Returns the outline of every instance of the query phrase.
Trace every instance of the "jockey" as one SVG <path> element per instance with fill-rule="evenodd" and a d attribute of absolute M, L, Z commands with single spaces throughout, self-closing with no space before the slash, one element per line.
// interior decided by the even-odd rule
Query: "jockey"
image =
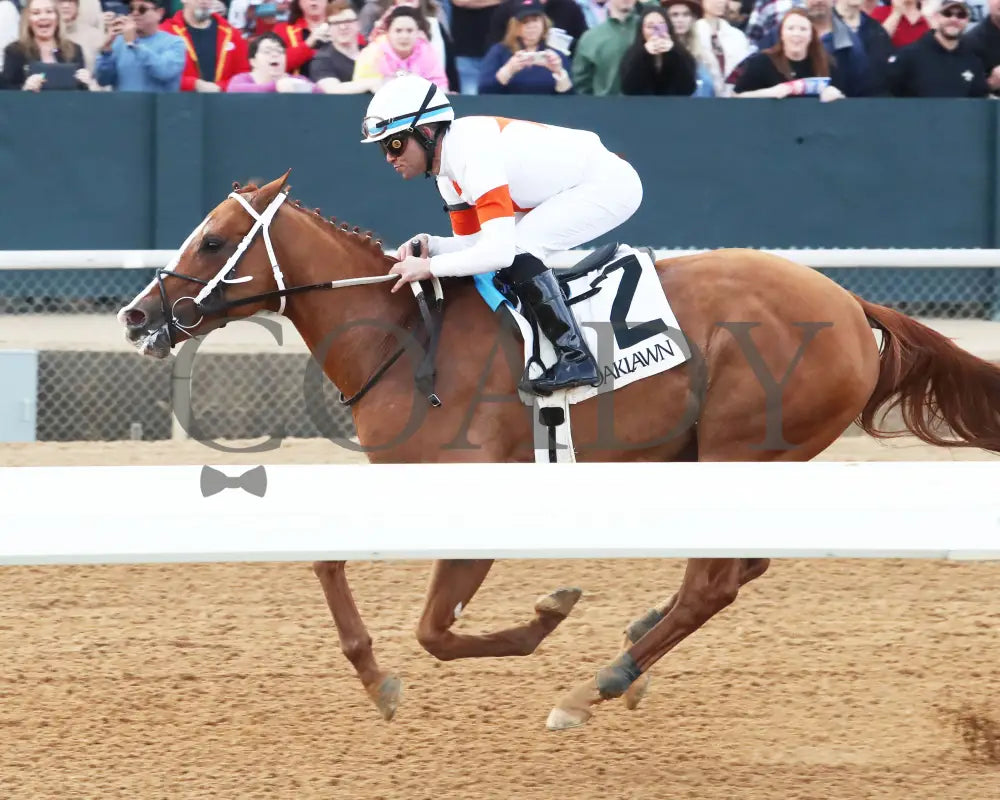
<path fill-rule="evenodd" d="M 638 208 L 642 198 L 642 183 L 632 166 L 606 149 L 593 132 L 490 116 L 456 117 L 447 96 L 431 82 L 414 75 L 405 75 L 388 81 L 373 95 L 362 126 L 363 142 L 379 142 L 388 162 L 406 181 L 422 174 L 436 176 L 438 189 L 450 214 L 453 237 L 418 235 L 422 256 L 411 255 L 408 244 L 401 246 L 390 273 L 401 276 L 391 291 L 398 291 L 404 283 L 436 277 L 478 275 L 495 271 L 537 319 L 542 332 L 553 345 L 558 361 L 538 378 L 521 384 L 523 389 L 543 396 L 568 387 L 600 384 L 597 364 L 551 270 L 543 263 L 555 253 L 577 247 L 623 224 Z"/>

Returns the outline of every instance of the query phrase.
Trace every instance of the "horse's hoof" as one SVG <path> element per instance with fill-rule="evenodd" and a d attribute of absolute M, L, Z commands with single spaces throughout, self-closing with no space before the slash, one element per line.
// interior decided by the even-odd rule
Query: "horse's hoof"
<path fill-rule="evenodd" d="M 552 709 L 547 719 L 546 726 L 548 730 L 558 731 L 565 730 L 584 725 L 588 721 L 592 715 L 588 710 L 576 710 L 572 712 L 556 707 Z"/>
<path fill-rule="evenodd" d="M 535 602 L 534 609 L 536 613 L 554 614 L 564 618 L 569 614 L 582 595 L 582 590 L 578 588 L 561 588 L 551 593 L 540 597 Z"/>
<path fill-rule="evenodd" d="M 644 674 L 639 679 L 632 683 L 622 696 L 625 707 L 629 710 L 635 710 L 647 693 L 649 685 L 650 678 L 648 674 Z"/>
<path fill-rule="evenodd" d="M 366 687 L 366 691 L 376 706 L 385 721 L 391 721 L 395 714 L 401 697 L 402 683 L 396 675 L 386 675 L 375 687 Z"/>
<path fill-rule="evenodd" d="M 595 679 L 590 679 L 570 690 L 551 711 L 547 720 L 547 729 L 552 730 L 563 730 L 583 725 L 591 718 L 592 714 L 590 707 L 603 701 Z"/>

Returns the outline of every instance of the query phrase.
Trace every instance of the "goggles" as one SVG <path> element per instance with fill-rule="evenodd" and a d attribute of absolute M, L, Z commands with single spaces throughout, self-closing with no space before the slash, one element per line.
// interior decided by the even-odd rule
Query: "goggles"
<path fill-rule="evenodd" d="M 397 157 L 401 155 L 405 149 L 410 137 L 409 131 L 404 131 L 388 136 L 378 141 L 384 153 L 393 157 Z"/>
<path fill-rule="evenodd" d="M 363 135 L 367 138 L 371 138 L 382 134 L 387 128 L 391 121 L 378 117 L 371 116 L 364 119 L 361 126 Z"/>

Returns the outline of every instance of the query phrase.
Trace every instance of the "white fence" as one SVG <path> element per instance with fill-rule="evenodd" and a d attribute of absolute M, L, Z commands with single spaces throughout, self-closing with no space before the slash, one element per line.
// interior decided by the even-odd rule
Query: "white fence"
<path fill-rule="evenodd" d="M 238 486 L 202 496 L 202 466 L 138 467 L 25 467 L 0 469 L 0 564 L 58 564 L 476 558 L 882 557 L 952 559 L 999 559 L 1000 551 L 1000 462 L 748 463 L 651 464 L 287 465 L 266 467 L 266 489 L 260 498 Z M 531 487 L 519 501 L 505 506 L 502 487 Z M 254 468 L 227 466 L 217 469 L 234 480 Z"/>
<path fill-rule="evenodd" d="M 761 252 L 771 253 L 817 268 L 851 267 L 866 268 L 876 267 L 919 268 L 990 268 L 1000 266 L 1000 249 L 762 249 Z M 99 268 L 147 269 L 165 266 L 174 254 L 174 250 L 44 251 L 39 250 L 17 251 L 0 251 L 0 269 L 44 269 Z M 587 249 L 562 252 L 550 261 L 550 266 L 559 268 L 573 266 L 587 253 Z M 705 252 L 705 249 L 656 249 L 657 259 Z"/>

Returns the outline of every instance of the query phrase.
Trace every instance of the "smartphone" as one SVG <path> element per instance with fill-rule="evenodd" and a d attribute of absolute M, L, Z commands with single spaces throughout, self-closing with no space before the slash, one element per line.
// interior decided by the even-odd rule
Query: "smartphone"
<path fill-rule="evenodd" d="M 117 0 L 109 0 L 103 3 L 103 11 L 113 13 L 120 16 L 128 16 L 130 12 L 129 6 L 122 2 L 118 2 Z"/>
<path fill-rule="evenodd" d="M 666 23 L 659 23 L 654 26 L 654 36 L 662 38 L 666 38 L 668 35 L 668 31 Z"/>

